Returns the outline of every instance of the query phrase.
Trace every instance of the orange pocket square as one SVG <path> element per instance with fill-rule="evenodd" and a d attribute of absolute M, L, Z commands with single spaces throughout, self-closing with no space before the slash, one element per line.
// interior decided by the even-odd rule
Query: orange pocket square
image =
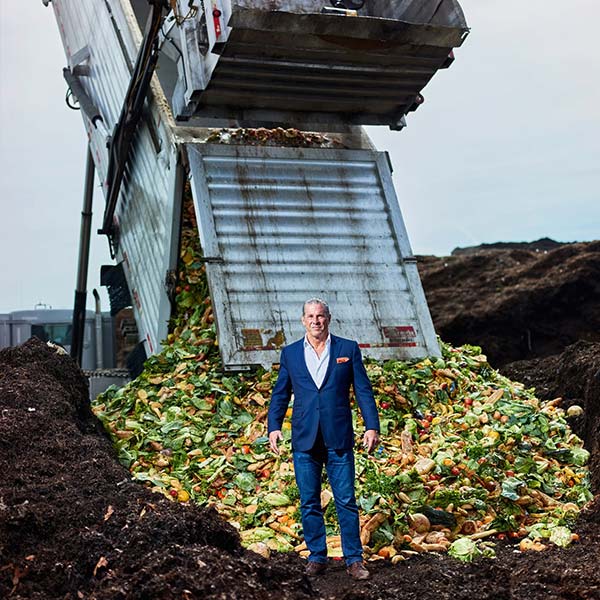
<path fill-rule="evenodd" d="M 349 357 L 340 357 L 336 359 L 336 361 L 338 364 L 343 363 L 345 363 L 349 361 L 350 360 Z"/>

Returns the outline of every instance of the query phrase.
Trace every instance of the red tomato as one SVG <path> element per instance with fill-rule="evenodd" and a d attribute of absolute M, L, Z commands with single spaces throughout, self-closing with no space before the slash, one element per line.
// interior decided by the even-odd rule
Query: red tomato
<path fill-rule="evenodd" d="M 460 474 L 460 469 L 456 466 L 451 469 L 451 474 L 456 476 Z"/>
<path fill-rule="evenodd" d="M 171 489 L 169 492 L 169 494 L 173 497 L 177 497 L 178 495 L 178 491 L 174 489 Z"/>
<path fill-rule="evenodd" d="M 385 410 L 386 409 L 388 409 L 390 407 L 390 403 L 385 401 L 384 401 L 380 403 L 380 407 Z"/>

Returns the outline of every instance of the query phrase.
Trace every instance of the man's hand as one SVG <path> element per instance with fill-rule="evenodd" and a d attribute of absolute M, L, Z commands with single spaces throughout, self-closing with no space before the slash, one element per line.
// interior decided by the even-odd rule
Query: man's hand
<path fill-rule="evenodd" d="M 375 449 L 379 443 L 379 435 L 377 431 L 373 429 L 366 431 L 364 435 L 363 441 L 363 445 L 368 453 L 372 453 Z"/>
<path fill-rule="evenodd" d="M 280 451 L 278 447 L 278 441 L 283 439 L 281 430 L 274 430 L 269 433 L 269 442 L 271 450 L 276 454 L 280 455 Z"/>

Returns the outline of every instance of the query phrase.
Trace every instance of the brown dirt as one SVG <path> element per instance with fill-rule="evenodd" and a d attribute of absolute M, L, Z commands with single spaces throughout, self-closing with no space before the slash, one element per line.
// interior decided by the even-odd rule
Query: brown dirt
<path fill-rule="evenodd" d="M 171 502 L 131 481 L 128 471 L 117 462 L 112 445 L 88 407 L 86 381 L 71 358 L 59 355 L 34 338 L 21 347 L 0 351 L 0 562 L 0 598 L 70 599 L 80 598 L 222 598 L 266 599 L 271 598 L 306 598 L 309 587 L 298 564 L 286 557 L 271 563 L 242 550 L 236 532 L 213 511 Z"/>
<path fill-rule="evenodd" d="M 488 248 L 470 249 L 470 253 L 441 258 L 428 256 L 419 257 L 418 266 L 436 330 L 442 339 L 454 345 L 468 343 L 480 345 L 494 366 L 498 367 L 508 362 L 557 354 L 569 345 L 581 340 L 600 342 L 600 240 L 588 243 L 566 244 L 547 251 L 537 251 L 529 244 L 507 249 Z"/>
<path fill-rule="evenodd" d="M 600 599 L 600 495 L 582 514 L 576 526 L 582 540 L 564 551 L 553 547 L 541 553 L 518 553 L 512 541 L 497 542 L 497 558 L 463 564 L 445 555 L 422 555 L 394 566 L 385 561 L 369 564 L 373 574 L 371 581 L 357 584 L 348 578 L 341 563 L 334 561 L 324 576 L 311 582 L 303 574 L 303 562 L 294 555 L 275 555 L 268 561 L 241 548 L 236 532 L 211 510 L 172 502 L 131 481 L 127 470 L 118 464 L 112 446 L 88 407 L 86 382 L 70 357 L 60 356 L 35 339 L 20 347 L 0 351 L 0 598 L 52 600 L 165 599 L 330 599 L 509 600 Z M 600 487 L 600 369 L 599 264 L 600 242 L 562 247 L 543 255 L 524 249 L 495 250 L 443 259 L 424 259 L 424 282 L 438 330 L 447 341 L 481 343 L 490 356 L 496 357 L 505 374 L 536 388 L 543 398 L 562 396 L 566 406 L 577 402 L 585 408 L 584 416 L 572 422 L 592 453 L 592 477 L 596 493 Z M 526 325 L 533 343 L 526 353 L 533 360 L 514 362 L 524 353 L 521 336 Z M 548 357 L 554 347 L 560 354 Z M 459 324 L 470 328 L 463 334 Z"/>

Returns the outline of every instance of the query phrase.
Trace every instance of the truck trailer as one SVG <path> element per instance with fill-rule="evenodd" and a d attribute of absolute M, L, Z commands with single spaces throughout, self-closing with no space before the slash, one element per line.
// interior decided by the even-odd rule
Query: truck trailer
<path fill-rule="evenodd" d="M 381 359 L 438 356 L 440 351 L 394 187 L 389 156 L 376 150 L 362 125 L 383 125 L 401 131 L 412 112 L 423 104 L 422 90 L 438 70 L 450 66 L 469 29 L 457 0 L 374 0 L 363 2 L 300 0 L 42 0 L 54 10 L 67 60 L 64 72 L 71 104 L 78 103 L 89 140 L 89 159 L 102 185 L 105 200 L 102 233 L 107 237 L 115 264 L 103 267 L 102 282 L 108 287 L 112 314 L 131 304 L 139 332 L 138 354 L 143 358 L 158 352 L 167 335 L 177 278 L 182 198 L 186 182 L 190 183 L 224 368 L 234 370 L 276 363 L 280 346 L 301 337 L 300 309 L 304 300 L 315 295 L 328 299 L 333 309 L 332 329 L 339 335 L 358 340 L 366 356 Z"/>

